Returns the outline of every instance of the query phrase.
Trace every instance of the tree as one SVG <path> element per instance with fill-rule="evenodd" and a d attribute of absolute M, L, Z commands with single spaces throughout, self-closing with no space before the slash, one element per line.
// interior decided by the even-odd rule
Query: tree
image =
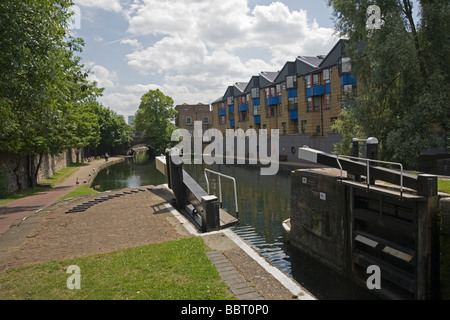
<path fill-rule="evenodd" d="M 75 52 L 80 51 L 84 43 L 81 39 L 75 39 L 68 34 L 68 24 L 72 14 L 70 8 L 74 2 L 67 0 L 33 0 L 21 1 L 7 0 L 0 2 L 0 71 L 0 110 L 2 114 L 0 121 L 0 150 L 17 154 L 17 165 L 14 170 L 19 189 L 22 189 L 18 173 L 23 158 L 26 159 L 28 186 L 33 187 L 37 182 L 37 175 L 43 155 L 47 153 L 56 154 L 66 150 L 73 146 L 79 146 L 85 143 L 94 143 L 97 138 L 95 132 L 96 120 L 89 108 L 90 103 L 103 92 L 87 80 L 88 75 Z"/>
<path fill-rule="evenodd" d="M 132 139 L 130 135 L 131 129 L 125 122 L 123 118 L 118 117 L 116 113 L 108 108 L 101 106 L 98 110 L 98 117 L 100 129 L 100 138 L 99 147 L 108 152 L 112 154 L 112 148 L 124 146 L 129 146 Z"/>
<path fill-rule="evenodd" d="M 136 130 L 142 133 L 144 137 L 151 139 L 152 145 L 158 153 L 163 154 L 166 147 L 170 144 L 172 132 L 174 131 L 175 127 L 172 123 L 175 119 L 176 115 L 176 111 L 174 108 L 174 102 L 172 98 L 164 95 L 159 89 L 155 90 L 151 90 L 142 96 L 139 108 L 136 114 L 135 123 Z"/>
<path fill-rule="evenodd" d="M 380 142 L 380 156 L 386 160 L 400 161 L 411 168 L 417 167 L 419 157 L 423 151 L 437 144 L 441 138 L 449 132 L 449 113 L 450 83 L 449 79 L 450 43 L 450 5 L 448 0 L 420 1 L 421 9 L 420 23 L 414 20 L 412 4 L 409 0 L 388 0 L 375 2 L 366 0 L 330 0 L 329 5 L 333 7 L 336 26 L 342 37 L 347 38 L 346 54 L 351 58 L 352 70 L 358 77 L 358 94 L 349 98 L 342 114 L 335 127 L 345 138 L 343 142 L 347 143 L 351 137 L 377 137 Z M 380 29 L 370 30 L 366 29 L 367 7 L 376 3 L 381 11 L 382 24 Z M 343 143 L 337 146 L 339 151 L 343 151 Z"/>

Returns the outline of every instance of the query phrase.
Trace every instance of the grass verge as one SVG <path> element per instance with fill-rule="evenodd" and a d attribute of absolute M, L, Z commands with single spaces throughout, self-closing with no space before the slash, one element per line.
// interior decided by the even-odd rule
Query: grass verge
<path fill-rule="evenodd" d="M 99 193 L 99 192 L 85 185 L 79 187 L 73 191 L 59 199 L 58 200 L 58 201 L 62 201 L 67 199 L 79 197 L 84 196 L 94 195 Z"/>
<path fill-rule="evenodd" d="M 438 191 L 450 194 L 450 180 L 438 179 Z"/>
<path fill-rule="evenodd" d="M 206 248 L 202 239 L 197 237 L 155 244 L 87 257 L 58 261 L 12 269 L 0 273 L 0 299 L 17 300 L 231 300 L 235 299 L 221 279 L 215 267 L 206 255 Z M 71 274 L 66 273 L 67 268 L 72 265 L 79 266 L 81 275 L 80 281 L 81 289 L 69 290 L 66 283 Z"/>

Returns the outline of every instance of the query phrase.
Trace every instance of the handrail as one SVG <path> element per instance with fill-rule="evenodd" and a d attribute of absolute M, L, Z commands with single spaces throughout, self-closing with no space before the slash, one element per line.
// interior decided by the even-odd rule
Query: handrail
<path fill-rule="evenodd" d="M 239 214 L 237 194 L 236 180 L 233 177 L 225 175 L 221 173 L 213 171 L 209 169 L 205 168 L 204 170 L 204 174 L 206 179 L 207 187 L 207 191 L 209 195 L 210 193 L 210 189 L 209 182 L 207 174 L 207 172 L 209 172 L 218 176 L 219 186 L 219 201 L 221 206 L 222 204 L 222 200 L 221 181 L 221 177 L 223 177 L 232 180 L 234 185 L 234 192 L 235 204 L 237 219 L 239 219 Z"/>
<path fill-rule="evenodd" d="M 370 168 L 369 164 L 370 162 L 374 162 L 386 164 L 397 165 L 400 167 L 400 196 L 402 199 L 404 187 L 403 186 L 403 172 L 404 174 L 403 166 L 401 163 L 391 162 L 372 159 L 362 158 L 350 156 L 341 155 L 337 155 L 337 157 L 336 158 L 341 171 L 340 175 L 342 179 L 343 168 L 339 160 L 341 158 L 346 158 L 352 160 L 357 160 L 366 161 L 367 171 L 366 181 L 368 189 L 370 189 L 370 173 L 369 168 Z"/>

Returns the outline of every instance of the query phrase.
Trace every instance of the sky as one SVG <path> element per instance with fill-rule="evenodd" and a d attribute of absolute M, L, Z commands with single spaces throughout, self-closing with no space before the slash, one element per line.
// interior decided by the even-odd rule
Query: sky
<path fill-rule="evenodd" d="M 84 51 L 80 55 L 85 66 L 91 70 L 90 80 L 97 81 L 105 90 L 99 102 L 126 118 L 138 111 L 141 96 L 150 90 L 160 89 L 164 94 L 173 98 L 175 105 L 184 104 L 211 103 L 224 94 L 228 86 L 238 82 L 248 82 L 252 76 L 264 71 L 280 71 L 287 61 L 294 61 L 298 55 L 326 55 L 338 41 L 331 12 L 326 0 L 282 0 L 278 1 L 264 0 L 74 0 L 75 4 L 80 10 L 80 24 L 71 31 L 73 35 L 85 39 Z"/>

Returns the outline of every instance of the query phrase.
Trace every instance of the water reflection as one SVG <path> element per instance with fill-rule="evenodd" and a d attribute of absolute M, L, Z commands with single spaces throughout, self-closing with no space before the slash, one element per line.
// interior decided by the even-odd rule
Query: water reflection
<path fill-rule="evenodd" d="M 156 185 L 167 183 L 166 177 L 157 170 L 155 164 L 155 160 L 150 160 L 148 155 L 146 152 L 136 153 L 135 157 L 126 158 L 124 162 L 116 164 L 99 172 L 92 185 L 97 187 L 98 191 L 119 190 L 117 189 L 132 188 L 136 188 L 141 186 Z"/>

